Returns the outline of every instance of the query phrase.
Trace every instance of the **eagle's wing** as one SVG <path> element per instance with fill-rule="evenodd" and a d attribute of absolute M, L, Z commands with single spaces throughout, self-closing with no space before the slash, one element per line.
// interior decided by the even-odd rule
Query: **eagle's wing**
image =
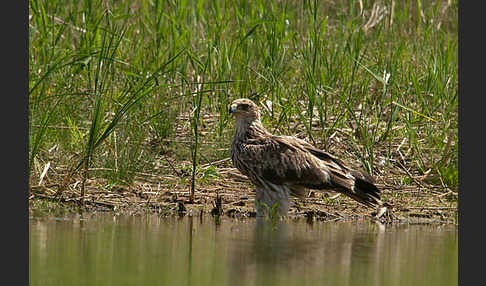
<path fill-rule="evenodd" d="M 300 141 L 300 144 L 302 144 L 306 150 L 324 162 L 328 165 L 343 171 L 350 174 L 355 177 L 368 182 L 369 183 L 374 184 L 374 179 L 367 173 L 363 171 L 358 171 L 351 168 L 341 160 L 329 153 L 314 147 L 306 141 L 296 138 Z"/>
<path fill-rule="evenodd" d="M 248 140 L 242 149 L 241 155 L 239 159 L 243 164 L 247 170 L 257 176 L 274 184 L 283 184 L 301 186 L 319 189 L 328 188 L 333 186 L 331 176 L 336 176 L 345 180 L 349 177 L 347 170 L 341 162 L 332 160 L 335 159 L 330 156 L 322 159 L 316 156 L 309 151 L 312 146 L 303 140 L 294 137 L 286 136 L 266 136 Z M 353 183 L 350 181 L 347 185 Z"/>
<path fill-rule="evenodd" d="M 379 199 L 379 191 L 374 184 L 370 176 L 363 172 L 356 171 L 348 167 L 341 161 L 330 154 L 314 147 L 303 140 L 288 136 L 266 136 L 248 140 L 242 147 L 241 154 L 238 159 L 250 176 L 260 180 L 267 181 L 277 185 L 288 185 L 295 189 L 301 187 L 313 189 L 326 189 L 333 188 L 367 205 L 374 204 L 375 199 Z"/>

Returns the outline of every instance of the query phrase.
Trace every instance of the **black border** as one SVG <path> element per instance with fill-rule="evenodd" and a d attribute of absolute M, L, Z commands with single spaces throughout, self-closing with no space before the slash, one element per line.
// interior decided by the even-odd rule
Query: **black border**
<path fill-rule="evenodd" d="M 1 45 L 2 67 L 2 85 L 1 94 L 3 99 L 2 112 L 2 152 L 5 156 L 2 161 L 3 168 L 2 201 L 1 207 L 2 211 L 2 247 L 5 251 L 2 256 L 6 265 L 2 273 L 7 274 L 2 279 L 4 284 L 29 285 L 29 250 L 28 207 L 28 64 L 28 16 L 29 12 L 28 1 L 14 1 L 5 3 L 0 23 L 3 31 L 3 40 Z"/>
<path fill-rule="evenodd" d="M 484 74 L 484 60 L 485 47 L 483 43 L 484 33 L 484 10 L 475 3 L 484 3 L 480 1 L 464 1 L 458 0 L 459 33 L 458 58 L 459 95 L 458 100 L 459 105 L 458 150 L 459 169 L 458 238 L 459 251 L 458 260 L 458 279 L 459 285 L 474 285 L 481 281 L 484 268 L 480 255 L 484 246 L 483 228 L 484 224 L 484 193 L 482 180 L 485 176 L 483 167 L 485 160 L 480 156 L 484 154 L 485 141 L 483 134 L 485 129 L 484 118 L 485 111 L 484 98 L 485 89 L 483 85 L 486 81 Z"/>

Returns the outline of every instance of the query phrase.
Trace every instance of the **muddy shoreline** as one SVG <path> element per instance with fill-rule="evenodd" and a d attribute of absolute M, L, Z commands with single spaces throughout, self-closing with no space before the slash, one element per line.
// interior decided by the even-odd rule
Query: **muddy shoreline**
<path fill-rule="evenodd" d="M 107 189 L 105 180 L 96 178 L 87 180 L 84 201 L 80 195 L 79 188 L 79 179 L 74 178 L 72 184 L 61 193 L 59 191 L 60 184 L 51 179 L 42 185 L 30 187 L 29 204 L 29 214 L 51 214 L 57 216 L 73 213 L 85 213 L 110 212 L 117 215 L 129 215 L 156 214 L 162 216 L 221 216 L 238 219 L 255 217 L 254 200 L 255 195 L 252 184 L 234 168 L 218 168 L 219 178 L 197 183 L 194 201 L 190 201 L 190 184 L 178 184 L 169 176 L 141 176 L 135 180 L 132 186 L 114 186 Z M 389 205 L 389 215 L 379 220 L 383 223 L 427 223 L 458 224 L 457 215 L 457 193 L 451 191 L 445 192 L 438 187 L 415 184 L 397 187 L 383 181 L 376 183 L 382 192 L 382 200 Z M 367 208 L 351 199 L 333 192 L 322 192 L 312 191 L 309 197 L 304 199 L 293 198 L 288 217 L 322 221 L 376 220 L 374 217 L 376 210 Z"/>

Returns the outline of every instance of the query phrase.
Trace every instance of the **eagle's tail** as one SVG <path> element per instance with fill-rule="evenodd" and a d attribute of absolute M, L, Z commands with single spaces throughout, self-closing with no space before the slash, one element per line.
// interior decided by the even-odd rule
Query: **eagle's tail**
<path fill-rule="evenodd" d="M 367 173 L 351 170 L 351 176 L 345 179 L 341 177 L 337 176 L 331 176 L 331 182 L 335 185 L 339 186 L 337 191 L 344 194 L 361 203 L 369 207 L 373 207 L 382 206 L 383 204 L 380 197 L 380 191 L 374 183 L 372 178 Z"/>
<path fill-rule="evenodd" d="M 361 203 L 370 207 L 380 206 L 383 204 L 380 198 L 380 190 L 372 183 L 361 178 L 355 178 L 354 185 L 351 189 L 347 190 L 346 194 Z"/>

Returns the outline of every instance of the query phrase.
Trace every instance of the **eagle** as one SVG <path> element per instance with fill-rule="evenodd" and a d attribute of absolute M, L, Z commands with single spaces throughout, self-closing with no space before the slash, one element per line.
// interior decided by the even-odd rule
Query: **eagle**
<path fill-rule="evenodd" d="M 236 128 L 235 135 L 232 141 L 230 153 L 233 165 L 256 186 L 255 207 L 257 216 L 264 216 L 265 212 L 270 215 L 270 211 L 277 210 L 280 216 L 288 215 L 291 196 L 303 198 L 307 196 L 310 189 L 317 190 L 332 190 L 345 195 L 368 207 L 379 207 L 383 206 L 380 196 L 380 191 L 374 183 L 373 178 L 365 172 L 353 169 L 334 156 L 313 146 L 309 143 L 296 137 L 274 135 L 265 129 L 260 120 L 261 116 L 258 106 L 251 99 L 241 98 L 233 101 L 228 112 L 234 116 Z"/>

